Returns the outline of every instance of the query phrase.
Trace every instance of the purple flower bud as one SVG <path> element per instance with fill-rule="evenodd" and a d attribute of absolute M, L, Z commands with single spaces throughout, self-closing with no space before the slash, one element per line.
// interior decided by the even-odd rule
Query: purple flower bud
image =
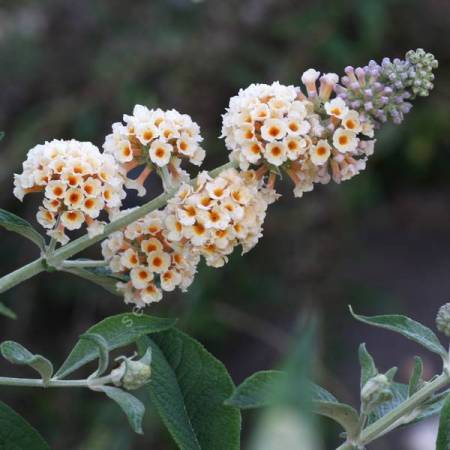
<path fill-rule="evenodd" d="M 369 97 L 372 97 L 373 95 L 373 91 L 370 89 L 365 89 L 364 92 L 365 95 Z"/>
<path fill-rule="evenodd" d="M 379 82 L 375 82 L 373 85 L 373 89 L 377 92 L 381 91 L 383 89 L 383 85 Z"/>
<path fill-rule="evenodd" d="M 412 104 L 408 102 L 406 102 L 401 105 L 401 109 L 403 113 L 407 113 L 411 110 L 412 106 Z"/>
<path fill-rule="evenodd" d="M 366 102 L 364 105 L 365 110 L 368 111 L 372 110 L 373 109 L 373 105 L 372 102 Z"/>
<path fill-rule="evenodd" d="M 347 75 L 354 73 L 354 68 L 351 66 L 346 66 L 344 70 Z"/>
<path fill-rule="evenodd" d="M 358 78 L 358 79 L 363 80 L 365 79 L 365 72 L 363 68 L 359 67 L 357 69 L 356 67 L 355 73 Z"/>

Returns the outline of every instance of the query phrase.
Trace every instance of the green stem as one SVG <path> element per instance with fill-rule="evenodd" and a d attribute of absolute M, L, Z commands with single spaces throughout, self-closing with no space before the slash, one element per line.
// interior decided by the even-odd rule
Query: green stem
<path fill-rule="evenodd" d="M 38 274 L 43 271 L 47 270 L 45 259 L 42 257 L 0 278 L 0 293 L 4 292 L 15 286 L 20 283 Z"/>
<path fill-rule="evenodd" d="M 62 263 L 62 267 L 65 268 L 88 268 L 103 267 L 109 264 L 104 260 L 67 260 Z"/>
<path fill-rule="evenodd" d="M 111 375 L 90 380 L 86 379 L 82 380 L 65 380 L 51 379 L 46 383 L 41 379 L 12 378 L 10 377 L 0 377 L 0 385 L 3 386 L 28 387 L 39 387 L 43 388 L 54 387 L 85 387 L 90 388 L 100 386 L 111 383 L 112 381 Z"/>
<path fill-rule="evenodd" d="M 363 430 L 360 436 L 359 442 L 364 445 L 368 444 L 385 433 L 387 429 L 392 430 L 391 426 L 401 418 L 410 414 L 426 400 L 427 400 L 437 391 L 441 389 L 450 383 L 450 376 L 445 372 L 434 380 L 428 383 L 421 389 L 404 402 L 399 405 L 384 416 Z"/>
<path fill-rule="evenodd" d="M 46 251 L 46 257 L 51 256 L 54 252 L 58 243 L 55 237 L 56 236 L 52 236 L 50 240 L 49 244 Z M 58 216 L 58 217 L 54 230 L 58 230 L 58 229 L 60 226 L 61 220 L 61 216 Z"/>
<path fill-rule="evenodd" d="M 42 257 L 11 273 L 0 278 L 0 293 L 4 292 L 18 284 L 52 267 L 57 269 L 61 267 L 64 261 L 107 237 L 112 233 L 122 229 L 151 212 L 161 208 L 166 205 L 168 200 L 175 195 L 179 188 L 175 187 L 150 201 L 113 221 L 105 226 L 104 232 L 96 236 L 90 238 L 87 234 L 59 248 L 46 260 Z M 214 178 L 224 170 L 232 167 L 236 167 L 236 163 L 230 162 L 211 171 L 210 174 Z"/>

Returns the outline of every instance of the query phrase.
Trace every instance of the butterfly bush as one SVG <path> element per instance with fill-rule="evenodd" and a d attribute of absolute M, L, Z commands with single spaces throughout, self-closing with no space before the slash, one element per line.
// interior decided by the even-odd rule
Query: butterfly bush
<path fill-rule="evenodd" d="M 345 76 L 308 69 L 301 75 L 301 86 L 273 84 L 252 84 L 231 98 L 223 118 L 222 133 L 233 166 L 213 177 L 203 170 L 193 181 L 183 165 L 183 161 L 200 167 L 205 157 L 200 128 L 189 115 L 173 110 L 150 109 L 141 105 L 135 105 L 132 115 L 123 115 L 123 122 L 113 124 L 111 133 L 105 139 L 102 152 L 89 142 L 55 140 L 35 147 L 29 151 L 21 174 L 15 176 L 15 195 L 22 200 L 27 193 L 43 191 L 44 199 L 36 218 L 61 245 L 70 240 L 64 230 L 76 230 L 86 223 L 90 236 L 102 233 L 105 222 L 100 218 L 103 210 L 111 217 L 122 217 L 131 211 L 121 209 L 127 189 L 135 189 L 140 197 L 146 194 L 145 182 L 153 171 L 160 175 L 164 190 L 176 193 L 165 205 L 110 235 L 102 244 L 103 257 L 111 272 L 121 278 L 116 287 L 128 303 L 141 307 L 160 300 L 164 293 L 179 288 L 184 292 L 193 281 L 200 260 L 213 267 L 222 267 L 236 247 L 241 247 L 243 254 L 253 248 L 261 237 L 268 206 L 279 198 L 275 188 L 276 178 L 285 173 L 294 183 L 294 196 L 301 197 L 318 183 L 341 182 L 350 179 L 365 169 L 368 158 L 374 153 L 376 132 L 384 122 L 400 123 L 411 108 L 411 100 L 418 96 L 426 96 L 433 87 L 433 70 L 438 66 L 434 56 L 420 49 L 407 53 L 404 59 L 383 59 L 380 65 L 373 60 L 363 67 L 345 67 Z"/>
<path fill-rule="evenodd" d="M 28 153 L 21 173 L 14 176 L 14 193 L 21 201 L 28 193 L 41 192 L 44 196 L 36 217 L 51 237 L 48 244 L 24 219 L 0 209 L 0 224 L 36 243 L 42 252 L 36 260 L 0 278 L 0 293 L 43 271 L 63 270 L 89 280 L 119 295 L 137 310 L 161 300 L 165 293 L 178 289 L 184 292 L 193 282 L 200 262 L 215 268 L 224 267 L 233 251 L 249 252 L 261 239 L 268 207 L 280 197 L 274 188 L 278 177 L 285 175 L 294 182 L 294 195 L 300 197 L 319 183 L 346 181 L 362 171 L 375 148 L 377 130 L 386 122 L 401 123 L 411 108 L 414 97 L 426 96 L 433 87 L 433 72 L 438 63 L 433 56 L 421 49 L 408 52 L 404 59 L 370 61 L 365 67 L 346 67 L 344 76 L 309 69 L 301 75 L 301 86 L 273 84 L 252 84 L 232 98 L 223 117 L 222 132 L 231 162 L 210 172 L 202 170 L 192 179 L 185 166 L 201 166 L 205 156 L 199 127 L 187 114 L 135 105 L 132 115 L 123 115 L 123 123 L 114 123 L 101 152 L 93 143 L 58 139 L 33 147 Z M 40 373 L 41 379 L 0 377 L 0 385 L 39 387 L 84 387 L 107 395 L 124 410 L 134 431 L 141 434 L 144 405 L 128 392 L 148 384 L 154 406 L 179 445 L 206 448 L 213 442 L 221 448 L 238 449 L 241 420 L 239 411 L 267 404 L 267 392 L 292 392 L 290 377 L 281 371 L 264 371 L 253 374 L 234 390 L 227 370 L 194 339 L 173 328 L 173 320 L 132 313 L 108 318 L 88 330 L 54 376 L 52 362 L 12 341 L 0 342 L 0 354 L 12 363 L 29 365 Z M 349 309 L 354 318 L 366 324 L 397 332 L 442 357 L 443 373 L 424 381 L 422 360 L 417 357 L 407 385 L 395 381 L 396 367 L 381 372 L 364 343 L 358 349 L 361 372 L 359 412 L 321 387 L 307 382 L 312 411 L 335 420 L 343 429 L 344 442 L 336 450 L 363 450 L 376 439 L 399 427 L 442 412 L 436 449 L 448 449 L 450 402 L 447 389 L 450 384 L 450 354 L 431 329 L 407 317 L 398 315 L 360 316 Z M 204 423 L 214 422 L 208 437 L 194 430 L 179 444 L 179 424 L 171 424 L 170 418 L 179 413 L 190 420 L 192 405 L 183 387 L 210 384 L 213 371 L 215 390 L 193 409 Z M 140 197 L 146 194 L 146 180 L 153 171 L 161 178 L 163 194 L 131 209 L 125 202 L 127 191 L 134 188 Z M 141 358 L 119 356 L 120 365 L 108 373 L 110 350 L 136 341 Z M 436 319 L 436 329 L 450 337 L 450 303 L 441 306 Z M 168 395 L 154 395 L 160 380 L 152 378 L 152 350 L 158 351 L 153 367 L 170 375 L 165 386 Z M 69 373 L 98 357 L 98 368 L 85 379 L 64 379 Z M 97 242 L 101 242 L 103 260 L 68 259 Z M 86 223 L 88 234 L 67 244 L 72 235 L 65 232 L 80 229 Z M 304 330 L 304 348 L 314 343 L 312 324 Z M 202 371 L 192 371 L 192 361 L 201 359 Z M 0 302 L 0 314 L 12 314 Z M 0 402 L 0 413 L 5 413 L 5 405 Z M 215 437 L 214 429 L 223 431 Z M 198 388 L 192 395 L 202 394 Z M 151 341 L 144 334 L 152 333 Z"/>
<path fill-rule="evenodd" d="M 37 220 L 44 228 L 48 229 L 47 234 L 54 238 L 62 244 L 68 243 L 69 238 L 64 231 L 78 229 L 86 222 L 89 234 L 93 236 L 102 232 L 104 222 L 98 219 L 102 211 L 106 211 L 111 217 L 118 212 L 126 195 L 123 187 L 124 181 L 123 172 L 111 155 L 100 153 L 99 149 L 89 142 L 55 140 L 36 146 L 29 151 L 21 174 L 15 174 L 14 181 L 14 195 L 21 200 L 29 193 L 36 192 L 43 192 L 44 196 L 43 203 L 39 208 L 37 215 Z"/>
<path fill-rule="evenodd" d="M 163 111 L 159 109 L 150 109 L 141 105 L 135 105 L 132 115 L 123 115 L 123 123 L 114 123 L 112 127 L 113 132 L 106 137 L 103 147 L 105 152 L 112 155 L 124 169 L 127 174 L 138 166 L 144 166 L 140 174 L 136 179 L 127 177 L 126 187 L 137 190 L 140 197 L 146 194 L 144 183 L 151 172 L 156 170 L 167 184 L 189 179 L 189 175 L 180 166 L 181 160 L 184 159 L 195 165 L 200 166 L 205 158 L 205 151 L 200 145 L 203 139 L 200 134 L 200 127 L 186 114 L 180 114 L 177 110 Z"/>

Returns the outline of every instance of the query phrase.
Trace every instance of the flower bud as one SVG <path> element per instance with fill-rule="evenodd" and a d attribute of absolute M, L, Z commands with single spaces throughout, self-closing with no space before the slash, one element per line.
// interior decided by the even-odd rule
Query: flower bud
<path fill-rule="evenodd" d="M 365 410 L 371 409 L 375 407 L 384 402 L 388 401 L 392 398 L 392 394 L 390 390 L 390 382 L 386 375 L 382 374 L 379 374 L 368 380 L 361 390 L 361 399 Z"/>
<path fill-rule="evenodd" d="M 440 308 L 437 315 L 436 320 L 437 329 L 446 335 L 450 337 L 450 303 L 447 303 L 440 307 Z"/>
<path fill-rule="evenodd" d="M 149 347 L 146 353 L 139 361 L 135 361 L 131 358 L 119 357 L 124 360 L 119 367 L 111 373 L 114 384 L 121 386 L 127 390 L 134 390 L 139 388 L 148 383 L 151 376 L 151 348 Z"/>

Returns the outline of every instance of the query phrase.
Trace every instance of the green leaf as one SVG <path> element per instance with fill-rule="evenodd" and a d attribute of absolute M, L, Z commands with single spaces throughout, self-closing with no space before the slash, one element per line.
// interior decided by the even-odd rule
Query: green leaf
<path fill-rule="evenodd" d="M 440 419 L 438 435 L 436 445 L 436 450 L 448 450 L 450 447 L 450 395 L 448 395 L 445 400 L 440 414 Z"/>
<path fill-rule="evenodd" d="M 359 415 L 355 409 L 346 404 L 320 401 L 321 402 L 313 402 L 313 412 L 320 415 L 330 418 L 341 425 L 341 426 L 346 432 L 349 439 L 353 439 L 357 436 L 359 429 Z"/>
<path fill-rule="evenodd" d="M 90 268 L 77 268 L 65 268 L 64 271 L 80 277 L 100 286 L 109 292 L 113 294 L 119 296 L 123 295 L 118 291 L 116 286 L 118 282 L 122 282 L 126 280 L 122 277 L 116 275 L 107 268 L 106 267 Z"/>
<path fill-rule="evenodd" d="M 108 367 L 109 363 L 109 353 L 108 344 L 106 340 L 100 334 L 94 333 L 86 333 L 82 335 L 81 334 L 80 339 L 86 339 L 96 345 L 98 350 L 99 360 L 99 364 L 98 368 L 96 372 L 96 377 L 98 377 L 105 373 Z"/>
<path fill-rule="evenodd" d="M 274 370 L 256 372 L 252 375 L 236 388 L 231 397 L 226 400 L 224 404 L 243 409 L 249 409 L 267 406 L 275 402 L 281 385 L 286 382 L 286 373 Z"/>
<path fill-rule="evenodd" d="M 119 405 L 126 415 L 132 430 L 139 434 L 143 434 L 142 422 L 145 411 L 145 407 L 142 402 L 132 395 L 116 387 L 104 386 L 101 388 L 104 393 Z"/>
<path fill-rule="evenodd" d="M 365 343 L 362 343 L 359 348 L 358 352 L 361 371 L 360 388 L 364 387 L 367 382 L 372 378 L 378 374 L 378 370 L 377 369 L 373 358 L 367 350 Z"/>
<path fill-rule="evenodd" d="M 398 371 L 398 368 L 396 367 L 392 367 L 392 368 L 388 370 L 385 374 L 385 375 L 389 382 L 393 382 L 393 380 Z"/>
<path fill-rule="evenodd" d="M 42 235 L 35 230 L 30 223 L 16 215 L 12 213 L 0 208 L 0 226 L 2 226 L 6 229 L 17 233 L 25 237 L 33 242 L 43 251 L 45 247 L 45 241 Z"/>
<path fill-rule="evenodd" d="M 0 141 L 1 141 L 3 140 L 5 136 L 5 132 L 4 131 L 0 131 Z"/>
<path fill-rule="evenodd" d="M 323 401 L 330 402 L 339 403 L 335 396 L 333 395 L 328 391 L 322 387 L 318 385 L 314 384 L 312 384 L 311 391 L 311 397 L 312 401 Z"/>
<path fill-rule="evenodd" d="M 37 431 L 26 421 L 12 409 L 4 403 L 0 402 L 0 448 L 3 450 L 50 450 L 50 448 Z"/>
<path fill-rule="evenodd" d="M 447 360 L 448 356 L 446 351 L 439 341 L 435 334 L 427 327 L 405 316 L 399 315 L 384 315 L 368 317 L 355 314 L 350 306 L 350 311 L 354 318 L 364 323 L 396 332 L 421 345 L 431 351 L 440 355 L 445 360 Z"/>
<path fill-rule="evenodd" d="M 31 367 L 40 374 L 45 385 L 49 381 L 53 373 L 53 364 L 47 359 L 40 355 L 34 355 L 21 345 L 12 341 L 5 341 L 0 346 L 0 351 L 3 357 L 13 364 L 27 365 Z"/>
<path fill-rule="evenodd" d="M 278 394 L 283 387 L 287 380 L 287 373 L 275 370 L 269 370 L 255 373 L 242 382 L 235 390 L 230 398 L 226 400 L 226 404 L 242 409 L 253 409 L 268 406 L 275 403 L 279 400 Z M 320 386 L 310 382 L 309 391 L 312 402 L 319 401 L 338 403 L 338 400 L 329 392 Z"/>
<path fill-rule="evenodd" d="M 14 311 L 13 311 L 2 303 L 0 301 L 0 315 L 2 315 L 11 319 L 14 319 L 14 321 L 17 317 Z"/>
<path fill-rule="evenodd" d="M 213 357 L 198 341 L 175 329 L 152 335 L 152 340 L 145 338 L 138 340 L 138 348 L 142 355 L 150 344 L 153 351 L 152 380 L 146 388 L 149 393 L 152 403 L 180 449 L 185 450 L 238 450 L 240 446 L 240 430 L 241 422 L 240 413 L 237 408 L 224 405 L 225 400 L 230 397 L 234 389 L 234 385 L 226 369 L 221 362 Z"/>
<path fill-rule="evenodd" d="M 86 333 L 97 334 L 103 337 L 107 343 L 109 351 L 128 345 L 136 341 L 138 338 L 147 334 L 156 333 L 169 329 L 176 323 L 176 319 L 160 318 L 154 317 L 142 314 L 130 313 L 126 313 L 109 317 L 90 328 Z M 56 373 L 56 378 L 63 378 L 89 362 L 99 357 L 98 347 L 94 344 L 86 340 L 80 340 L 73 349 L 66 360 Z"/>
<path fill-rule="evenodd" d="M 262 371 L 254 374 L 248 378 L 237 388 L 233 394 L 225 403 L 243 409 L 257 408 L 273 404 L 276 399 L 281 386 L 286 382 L 286 373 L 278 371 Z M 311 390 L 312 410 L 317 414 L 331 418 L 341 425 L 346 431 L 349 437 L 355 437 L 358 431 L 359 423 L 359 416 L 355 409 L 348 405 L 339 403 L 333 395 L 320 386 L 313 384 Z"/>
<path fill-rule="evenodd" d="M 419 390 L 423 383 L 422 379 L 423 369 L 423 363 L 421 358 L 417 356 L 415 358 L 415 365 L 409 381 L 408 391 L 408 395 L 411 396 Z"/>

